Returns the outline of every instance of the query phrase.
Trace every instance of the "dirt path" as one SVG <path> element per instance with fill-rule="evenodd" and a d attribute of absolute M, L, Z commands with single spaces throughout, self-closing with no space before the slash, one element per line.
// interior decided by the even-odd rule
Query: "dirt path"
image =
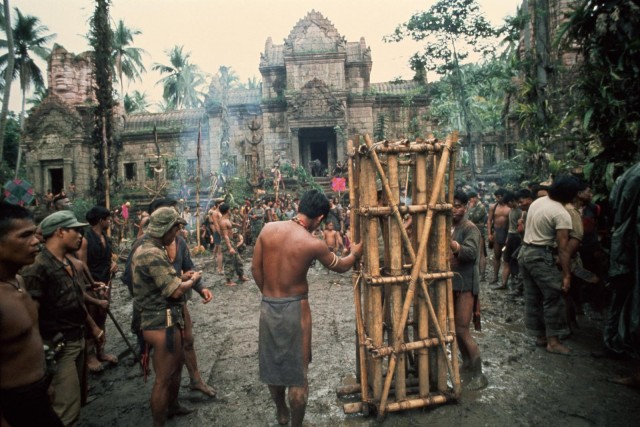
<path fill-rule="evenodd" d="M 350 274 L 329 273 L 324 268 L 316 267 L 310 271 L 310 300 L 314 321 L 313 358 L 309 373 L 310 394 L 305 423 L 310 426 L 389 426 L 434 425 L 438 426 L 557 425 L 571 426 L 632 425 L 640 418 L 640 392 L 607 382 L 607 378 L 627 371 L 630 363 L 592 358 L 589 351 L 599 348 L 601 324 L 581 317 L 580 328 L 567 343 L 575 350 L 572 357 L 551 355 L 533 345 L 533 341 L 524 334 L 522 301 L 482 284 L 483 332 L 473 333 L 480 345 L 490 387 L 478 392 L 463 392 L 461 402 L 427 409 L 388 414 L 383 423 L 359 415 L 344 416 L 342 409 L 343 401 L 336 397 L 336 387 L 355 382 L 355 326 Z M 231 288 L 222 286 L 221 276 L 212 275 L 212 269 L 200 258 L 195 260 L 208 273 L 205 277 L 210 287 L 213 283 L 214 300 L 206 306 L 194 298 L 190 308 L 195 324 L 196 349 L 203 377 L 218 390 L 218 399 L 207 400 L 183 386 L 180 397 L 185 404 L 197 409 L 195 413 L 169 421 L 168 426 L 276 426 L 275 411 L 266 386 L 258 380 L 257 337 L 260 294 L 253 281 Z M 139 367 L 128 356 L 118 365 L 90 378 L 92 402 L 82 410 L 80 426 L 151 426 L 149 400 L 153 376 L 144 384 Z M 124 329 L 128 331 L 131 303 L 126 289 L 120 286 L 114 289 L 113 311 Z M 125 349 L 125 344 L 108 320 L 108 350 L 118 354 Z M 188 376 L 183 369 L 183 385 L 188 384 Z M 248 261 L 244 271 L 250 271 Z"/>

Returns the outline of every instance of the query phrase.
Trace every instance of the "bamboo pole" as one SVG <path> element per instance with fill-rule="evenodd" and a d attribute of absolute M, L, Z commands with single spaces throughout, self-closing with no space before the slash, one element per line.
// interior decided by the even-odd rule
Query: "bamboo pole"
<path fill-rule="evenodd" d="M 452 380 L 455 399 L 459 399 L 461 392 L 461 384 L 459 372 L 458 351 L 459 347 L 456 339 L 451 345 L 453 372 L 453 380 Z M 446 283 L 446 289 L 448 324 L 449 331 L 455 331 L 455 316 L 453 300 L 453 287 L 452 278 L 447 278 Z M 455 184 L 455 170 L 457 150 L 453 150 L 451 154 L 451 158 L 449 166 L 449 185 L 447 198 L 447 202 L 452 205 L 454 200 Z M 451 230 L 451 216 L 447 216 L 447 230 Z M 446 241 L 450 241 L 451 235 L 447 234 L 450 238 Z"/>
<path fill-rule="evenodd" d="M 382 293 L 380 287 L 366 287 L 367 329 L 374 344 L 378 346 L 382 345 L 383 334 Z M 366 263 L 369 275 L 379 276 L 379 256 L 378 241 L 379 227 L 378 218 L 370 217 L 362 221 L 364 234 Z M 377 195 L 375 173 L 369 161 L 362 161 L 361 166 L 361 177 L 363 200 L 363 205 L 377 205 Z M 382 391 L 382 360 L 378 360 L 370 362 L 370 381 L 374 399 L 379 399 Z"/>
<path fill-rule="evenodd" d="M 402 343 L 400 346 L 400 352 L 403 353 L 410 351 L 426 348 L 441 346 L 455 341 L 455 336 L 451 334 L 441 338 L 428 338 L 407 343 Z M 388 347 L 377 348 L 373 348 L 369 350 L 371 353 L 373 358 L 385 357 L 391 355 L 395 351 L 393 346 L 386 346 Z"/>
<path fill-rule="evenodd" d="M 409 275 L 404 275 L 389 277 L 390 276 L 380 277 L 374 277 L 365 275 L 364 280 L 368 285 L 377 286 L 388 284 L 404 283 L 408 283 L 412 277 Z M 423 280 L 429 280 L 442 279 L 453 278 L 454 273 L 449 271 L 448 272 L 434 273 L 425 273 L 420 276 Z"/>
<path fill-rule="evenodd" d="M 200 221 L 201 214 L 200 209 L 200 195 L 201 173 L 201 124 L 199 120 L 198 124 L 197 149 L 196 151 L 197 157 L 196 189 L 196 207 L 195 211 L 196 215 L 196 230 L 197 247 L 200 248 L 201 244 Z"/>
<path fill-rule="evenodd" d="M 368 385 L 367 364 L 367 360 L 364 348 L 366 338 L 365 335 L 362 314 L 361 299 L 360 276 L 354 274 L 352 279 L 355 305 L 356 328 L 358 345 L 357 347 L 360 377 L 361 384 Z M 349 187 L 349 199 L 351 208 L 351 228 L 350 233 L 351 241 L 355 243 L 360 233 L 356 233 L 359 229 L 357 221 L 359 221 L 355 214 L 355 210 L 357 201 L 356 194 L 358 193 L 359 185 L 354 168 L 354 157 L 355 152 L 352 139 L 347 142 L 348 165 Z M 362 398 L 363 402 L 368 402 L 368 386 L 365 386 L 362 391 Z M 358 270 L 362 267 L 357 266 Z"/>
<path fill-rule="evenodd" d="M 414 263 L 411 278 L 407 292 L 400 323 L 394 327 L 394 333 L 398 338 L 403 332 L 415 291 L 416 284 L 421 270 L 419 263 L 426 255 L 426 248 L 431 229 L 433 218 L 433 214 L 430 210 L 427 215 L 416 258 L 418 263 Z M 435 204 L 440 194 L 442 187 L 450 150 L 453 144 L 455 144 L 453 136 L 448 136 L 439 162 L 436 176 L 430 200 L 430 204 Z M 391 378 L 395 370 L 397 362 L 397 358 L 394 354 L 390 359 L 383 391 L 381 398 L 379 417 L 383 418 L 387 399 L 390 386 Z"/>
<path fill-rule="evenodd" d="M 394 221 L 389 221 L 389 242 L 390 274 L 392 277 L 401 275 L 402 270 L 402 259 L 401 228 L 406 233 L 403 222 Z M 399 176 L 398 159 L 397 154 L 389 154 L 387 157 L 388 179 L 390 190 L 390 202 L 392 206 L 398 206 L 400 195 Z M 391 288 L 390 302 L 392 325 L 395 325 L 400 322 L 401 309 L 403 300 L 402 289 L 401 284 L 390 284 Z M 398 354 L 398 364 L 395 382 L 396 390 L 396 398 L 401 400 L 406 397 L 406 358 L 404 352 Z M 392 346 L 402 346 L 404 335 L 399 337 L 394 335 L 391 341 Z M 410 245 L 409 239 L 407 235 L 406 241 Z M 399 338 L 398 342 L 394 341 Z"/>
<path fill-rule="evenodd" d="M 103 112 L 102 117 L 102 155 L 104 163 L 104 180 L 105 202 L 105 207 L 110 210 L 110 178 L 109 176 L 110 172 L 108 154 L 108 146 L 106 127 L 106 116 Z M 107 233 L 108 236 L 110 236 L 110 228 L 109 226 Z"/>
<path fill-rule="evenodd" d="M 444 203 L 439 203 L 432 205 L 427 205 L 426 203 L 422 205 L 416 204 L 401 206 L 397 207 L 398 212 L 402 214 L 411 214 L 424 213 L 429 210 L 436 211 L 443 211 L 447 212 L 452 210 L 452 204 Z M 357 213 L 363 216 L 387 216 L 393 213 L 393 208 L 389 206 L 365 207 L 360 207 L 356 209 Z"/>

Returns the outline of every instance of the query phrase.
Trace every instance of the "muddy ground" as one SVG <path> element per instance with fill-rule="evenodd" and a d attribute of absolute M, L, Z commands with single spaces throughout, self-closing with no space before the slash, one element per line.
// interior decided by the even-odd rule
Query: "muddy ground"
<path fill-rule="evenodd" d="M 310 391 L 305 426 L 400 426 L 423 425 L 450 426 L 514 426 L 523 425 L 604 426 L 637 425 L 640 414 L 640 392 L 608 382 L 609 377 L 629 372 L 630 362 L 592 358 L 590 351 L 601 347 L 601 320 L 579 316 L 579 330 L 566 342 L 575 351 L 571 357 L 548 354 L 525 335 L 523 323 L 523 301 L 503 291 L 492 290 L 487 283 L 482 282 L 483 331 L 473 333 L 481 348 L 484 369 L 489 381 L 488 388 L 475 392 L 464 391 L 460 402 L 435 407 L 388 414 L 383 422 L 357 415 L 344 416 L 342 408 L 345 401 L 336 397 L 336 387 L 355 382 L 355 325 L 350 273 L 336 274 L 318 266 L 310 270 L 310 300 L 314 321 L 313 358 L 309 375 Z M 180 398 L 183 403 L 197 410 L 192 414 L 170 420 L 167 426 L 276 426 L 275 411 L 267 387 L 258 380 L 257 338 L 260 294 L 253 280 L 233 288 L 222 286 L 222 277 L 214 275 L 209 256 L 195 259 L 197 265 L 205 270 L 207 283 L 214 291 L 214 300 L 206 306 L 194 297 L 190 304 L 196 340 L 196 350 L 203 378 L 218 390 L 218 398 L 211 400 L 187 389 L 188 376 L 184 368 Z M 149 402 L 153 376 L 145 384 L 140 369 L 128 355 L 118 364 L 90 377 L 90 403 L 82 409 L 80 426 L 151 426 Z M 128 333 L 131 304 L 126 288 L 120 285 L 114 288 L 112 311 Z M 125 343 L 108 319 L 108 350 L 118 355 L 126 349 Z M 249 274 L 250 260 L 246 256 L 245 271 Z"/>

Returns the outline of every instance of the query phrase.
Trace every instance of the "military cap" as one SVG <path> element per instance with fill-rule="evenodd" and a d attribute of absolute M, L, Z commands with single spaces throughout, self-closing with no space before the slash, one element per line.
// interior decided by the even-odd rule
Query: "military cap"
<path fill-rule="evenodd" d="M 59 211 L 47 216 L 40 224 L 40 229 L 41 227 L 43 237 L 49 237 L 59 228 L 81 228 L 89 224 L 80 222 L 79 222 L 73 212 L 68 210 L 62 210 L 64 211 Z"/>
<path fill-rule="evenodd" d="M 148 235 L 155 238 L 161 238 L 173 227 L 178 224 L 186 224 L 186 221 L 180 217 L 177 211 L 171 207 L 163 207 L 154 211 L 150 216 L 149 224 L 147 230 Z"/>

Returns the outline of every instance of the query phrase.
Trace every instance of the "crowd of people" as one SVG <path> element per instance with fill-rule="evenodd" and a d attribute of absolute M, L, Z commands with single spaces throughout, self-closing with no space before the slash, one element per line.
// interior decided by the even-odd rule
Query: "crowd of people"
<path fill-rule="evenodd" d="M 206 304 L 214 298 L 190 256 L 197 240 L 211 251 L 213 265 L 227 287 L 248 281 L 243 266 L 247 246 L 252 247 L 251 274 L 262 295 L 259 330 L 259 378 L 268 385 L 280 424 L 302 425 L 308 396 L 307 372 L 311 356 L 311 314 L 308 298 L 307 272 L 316 260 L 331 271 L 346 272 L 362 257 L 362 243 L 349 242 L 349 208 L 313 189 L 298 199 L 286 195 L 278 198 L 245 199 L 241 206 L 231 206 L 222 198 L 213 200 L 210 210 L 192 210 L 184 200 L 157 199 L 146 209 L 130 214 L 131 205 L 127 202 L 113 211 L 97 205 L 89 210 L 83 223 L 68 208 L 68 196 L 51 198 L 51 213 L 36 226 L 30 210 L 5 203 L 0 204 L 0 415 L 11 427 L 76 425 L 87 388 L 85 368 L 94 373 L 119 360 L 105 351 L 105 321 L 109 312 L 111 285 L 120 267 L 114 257 L 114 247 L 123 238 L 132 239 L 131 250 L 120 276 L 133 297 L 131 329 L 137 337 L 145 377 L 151 360 L 155 376 L 150 400 L 153 425 L 164 425 L 167 418 L 192 412 L 177 400 L 183 364 L 187 367 L 191 388 L 213 398 L 218 392 L 199 373 L 188 304 L 194 290 Z M 477 390 L 487 385 L 480 352 L 469 327 L 480 328 L 479 291 L 489 261 L 493 262 L 491 282 L 496 290 L 510 290 L 515 297 L 524 299 L 526 332 L 551 354 L 570 355 L 572 350 L 562 341 L 570 335 L 578 313 L 585 310 L 602 312 L 604 296 L 613 289 L 612 305 L 605 323 L 605 355 L 636 352 L 638 324 L 624 325 L 621 317 L 637 319 L 638 307 L 629 306 L 629 299 L 638 296 L 637 214 L 639 165 L 623 176 L 613 193 L 611 252 L 619 255 L 608 266 L 599 225 L 603 223 L 603 210 L 591 201 L 590 188 L 572 175 L 513 192 L 501 188 L 494 192 L 495 202 L 486 205 L 477 192 L 456 190 L 453 200 L 449 263 L 453 272 L 455 331 L 462 359 L 461 370 L 469 374 L 464 386 Z M 640 369 L 618 382 L 640 386 Z M 125 234 L 116 218 L 123 218 L 131 226 Z"/>

